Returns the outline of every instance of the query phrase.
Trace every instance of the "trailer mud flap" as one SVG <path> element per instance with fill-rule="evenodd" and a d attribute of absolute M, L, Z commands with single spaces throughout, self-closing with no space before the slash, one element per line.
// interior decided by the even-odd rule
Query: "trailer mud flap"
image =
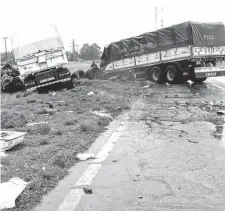
<path fill-rule="evenodd" d="M 225 76 L 225 66 L 221 66 L 217 67 L 198 67 L 194 68 L 195 76 L 197 78 L 213 77 Z"/>

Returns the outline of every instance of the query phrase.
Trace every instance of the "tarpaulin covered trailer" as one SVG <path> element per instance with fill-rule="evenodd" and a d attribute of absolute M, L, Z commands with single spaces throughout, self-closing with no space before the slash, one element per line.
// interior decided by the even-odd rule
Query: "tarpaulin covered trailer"
<path fill-rule="evenodd" d="M 101 59 L 101 66 L 105 68 L 106 71 L 111 72 L 116 70 L 120 70 L 136 68 L 142 66 L 149 66 L 176 61 L 181 61 L 193 59 L 202 59 L 211 58 L 218 59 L 222 61 L 224 60 L 225 52 L 225 34 L 224 25 L 221 23 L 199 23 L 191 21 L 160 29 L 156 31 L 145 33 L 138 36 L 114 42 L 105 47 Z M 219 71 L 224 75 L 224 70 Z M 198 65 L 194 67 L 199 67 Z"/>

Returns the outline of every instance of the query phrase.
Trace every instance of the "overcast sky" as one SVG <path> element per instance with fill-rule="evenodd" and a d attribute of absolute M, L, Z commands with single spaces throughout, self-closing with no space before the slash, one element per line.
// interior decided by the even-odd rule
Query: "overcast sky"
<path fill-rule="evenodd" d="M 195 21 L 211 22 L 218 21 L 225 23 L 225 0 L 189 0 L 183 1 L 173 0 L 159 0 L 155 1 L 149 0 L 1 0 L 1 10 L 0 14 L 1 22 L 1 37 L 6 36 L 10 37 L 14 34 L 22 29 L 28 31 L 35 26 L 39 27 L 40 24 L 55 24 L 59 31 L 63 40 L 66 49 L 71 51 L 71 42 L 74 37 L 76 44 L 81 45 L 85 43 L 98 43 L 102 48 L 109 43 L 128 37 L 135 36 L 155 29 L 155 6 L 159 7 L 163 6 L 164 13 L 163 14 L 164 26 L 169 26 L 173 24 L 190 20 Z M 4 51 L 3 40 L 1 41 L 1 51 Z M 8 47 L 11 48 L 11 39 L 8 39 Z M 160 19 L 160 10 L 158 14 Z"/>

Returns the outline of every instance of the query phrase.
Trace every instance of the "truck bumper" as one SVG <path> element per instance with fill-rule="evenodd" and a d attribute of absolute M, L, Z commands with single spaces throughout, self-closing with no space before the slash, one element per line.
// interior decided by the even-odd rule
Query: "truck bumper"
<path fill-rule="evenodd" d="M 195 77 L 198 78 L 214 77 L 225 76 L 225 66 L 220 66 L 216 67 L 198 67 L 194 68 Z"/>
<path fill-rule="evenodd" d="M 30 88 L 26 89 L 30 91 L 35 90 L 38 88 L 44 87 L 47 86 L 58 83 L 62 83 L 67 82 L 71 80 L 71 78 L 67 78 L 63 79 L 51 82 L 40 85 Z"/>

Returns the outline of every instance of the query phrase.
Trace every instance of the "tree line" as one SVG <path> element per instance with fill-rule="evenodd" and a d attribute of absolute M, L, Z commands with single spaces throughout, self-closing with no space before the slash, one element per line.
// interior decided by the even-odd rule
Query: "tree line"
<path fill-rule="evenodd" d="M 101 48 L 97 45 L 99 44 L 93 43 L 95 44 L 90 45 L 87 43 L 85 43 L 80 50 L 78 55 L 77 51 L 73 52 L 69 51 L 66 52 L 68 60 L 69 61 L 73 61 L 78 60 L 78 58 L 85 60 L 95 60 L 100 59 L 101 55 Z"/>
<path fill-rule="evenodd" d="M 78 55 L 77 51 L 74 52 L 68 51 L 66 53 L 68 61 L 75 61 L 79 59 L 88 60 L 96 60 L 100 59 L 101 55 L 101 48 L 95 43 L 90 45 L 87 43 L 85 43 L 80 50 Z M 8 62 L 11 64 L 15 64 L 14 55 L 12 51 L 8 52 L 7 53 Z M 6 53 L 1 53 L 1 64 L 5 64 L 6 62 Z"/>

